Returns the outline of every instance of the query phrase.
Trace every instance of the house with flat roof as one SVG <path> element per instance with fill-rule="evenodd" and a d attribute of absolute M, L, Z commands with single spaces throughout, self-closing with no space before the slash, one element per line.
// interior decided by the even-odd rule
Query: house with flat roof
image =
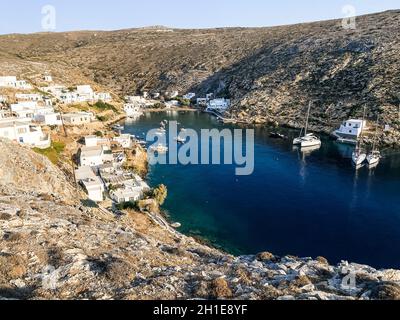
<path fill-rule="evenodd" d="M 82 125 L 91 123 L 91 122 L 94 117 L 95 116 L 91 113 L 83 112 L 79 112 L 75 113 L 72 113 L 62 114 L 62 118 L 64 122 L 64 124 L 69 125 Z"/>
<path fill-rule="evenodd" d="M 104 200 L 104 195 L 105 187 L 100 177 L 96 176 L 96 175 L 90 166 L 83 166 L 76 170 L 75 169 L 75 174 L 76 180 L 80 183 L 87 193 L 89 199 L 96 202 L 100 202 Z"/>
<path fill-rule="evenodd" d="M 215 99 L 208 101 L 207 106 L 207 110 L 209 111 L 213 111 L 224 112 L 228 109 L 230 108 L 231 102 L 229 99 L 223 99 L 219 98 L 221 99 Z"/>
<path fill-rule="evenodd" d="M 49 148 L 51 144 L 51 140 L 49 135 L 43 133 L 41 127 L 37 125 L 35 125 L 28 121 L 25 121 L 15 118 L 0 119 L 0 137 L 4 138 L 32 147 L 36 147 L 42 149 Z"/>
<path fill-rule="evenodd" d="M 15 76 L 3 76 L 1 77 L 0 78 L 0 87 L 11 88 L 19 89 L 24 90 L 28 90 L 33 88 L 27 81 L 23 80 L 17 80 L 17 77 Z"/>
<path fill-rule="evenodd" d="M 110 162 L 114 160 L 113 155 L 109 147 L 102 145 L 98 145 L 100 146 L 94 146 L 88 147 L 86 146 L 81 148 L 80 153 L 79 160 L 80 158 L 80 166 L 85 166 L 94 167 L 99 166 L 107 162 Z"/>
<path fill-rule="evenodd" d="M 357 141 L 362 133 L 366 128 L 367 124 L 366 121 L 362 120 L 354 119 L 349 119 L 351 120 L 344 121 L 341 125 L 339 129 L 334 132 L 334 135 L 340 140 L 350 140 Z"/>

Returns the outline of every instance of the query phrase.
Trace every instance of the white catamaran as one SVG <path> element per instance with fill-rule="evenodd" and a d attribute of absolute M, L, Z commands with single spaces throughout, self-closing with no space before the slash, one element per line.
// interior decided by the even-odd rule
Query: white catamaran
<path fill-rule="evenodd" d="M 307 115 L 306 124 L 304 130 L 304 135 L 302 135 L 303 133 L 303 129 L 300 135 L 300 137 L 294 139 L 293 142 L 294 145 L 299 145 L 303 148 L 313 147 L 317 146 L 321 146 L 321 141 L 319 137 L 312 133 L 308 133 L 309 120 L 311 108 L 311 101 L 309 104 Z"/>

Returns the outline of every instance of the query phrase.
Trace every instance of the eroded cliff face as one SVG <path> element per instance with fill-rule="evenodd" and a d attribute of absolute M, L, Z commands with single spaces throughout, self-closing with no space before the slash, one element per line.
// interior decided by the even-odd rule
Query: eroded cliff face
<path fill-rule="evenodd" d="M 121 217 L 116 217 L 105 211 L 89 207 L 84 200 L 84 194 L 74 188 L 61 171 L 47 160 L 28 149 L 6 141 L 0 141 L 1 154 L 0 163 L 0 297 L 7 299 L 145 299 L 231 298 L 252 299 L 394 299 L 400 296 L 400 270 L 376 270 L 367 266 L 344 263 L 331 267 L 325 259 L 286 257 L 280 258 L 268 253 L 252 256 L 234 257 L 208 247 L 176 232 L 158 215 L 131 212 Z M 343 279 L 350 275 L 352 281 L 344 282 L 355 286 L 343 286 Z"/>

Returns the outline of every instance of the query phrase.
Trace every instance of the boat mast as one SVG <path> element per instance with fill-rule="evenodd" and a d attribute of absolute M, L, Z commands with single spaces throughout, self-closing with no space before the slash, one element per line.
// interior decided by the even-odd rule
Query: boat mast
<path fill-rule="evenodd" d="M 361 149 L 362 139 L 364 129 L 364 125 L 366 116 L 366 106 L 364 106 L 364 110 L 362 122 L 361 133 L 358 140 L 357 145 L 357 150 L 360 150 Z"/>
<path fill-rule="evenodd" d="M 309 120 L 311 108 L 311 102 L 309 102 L 309 105 L 307 115 L 305 130 L 304 136 L 307 136 L 308 128 L 309 124 Z"/>
<path fill-rule="evenodd" d="M 374 138 L 373 147 L 372 151 L 375 152 L 373 151 L 377 151 L 376 148 L 378 134 L 379 126 L 379 115 L 378 113 L 376 125 L 376 129 Z"/>

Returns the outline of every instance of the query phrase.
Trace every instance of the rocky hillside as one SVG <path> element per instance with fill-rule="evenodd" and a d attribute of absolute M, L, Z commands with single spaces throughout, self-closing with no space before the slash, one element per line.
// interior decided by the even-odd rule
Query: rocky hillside
<path fill-rule="evenodd" d="M 0 299 L 178 299 L 201 298 L 280 299 L 396 299 L 400 297 L 400 270 L 376 270 L 366 266 L 344 263 L 331 267 L 325 259 L 285 257 L 281 258 L 268 253 L 252 256 L 234 257 L 205 246 L 174 231 L 158 215 L 131 212 L 122 217 L 116 217 L 109 213 L 89 206 L 81 193 L 74 188 L 61 171 L 44 158 L 23 147 L 0 140 L 1 155 L 0 166 Z M 349 274 L 354 276 L 355 285 L 350 287 L 342 286 L 343 278 Z"/>
<path fill-rule="evenodd" d="M 382 121 L 399 129 L 398 111 L 400 86 L 399 62 L 400 52 L 400 10 L 357 17 L 357 28 L 353 30 L 343 30 L 341 20 L 268 28 L 239 28 L 196 30 L 171 30 L 164 28 L 137 29 L 108 32 L 85 32 L 0 36 L 1 51 L 0 64 L 2 73 L 8 69 L 9 61 L 23 69 L 36 65 L 35 70 L 43 69 L 42 64 L 61 77 L 67 69 L 67 78 L 87 79 L 113 89 L 119 93 L 131 93 L 145 89 L 154 91 L 177 89 L 182 92 L 195 91 L 201 94 L 211 91 L 223 96 L 230 96 L 236 104 L 232 113 L 240 118 L 258 122 L 273 121 L 299 127 L 309 101 L 313 101 L 312 125 L 319 130 L 328 131 L 346 118 L 363 115 L 363 107 L 367 106 L 368 116 L 372 121 L 380 112 Z"/>

